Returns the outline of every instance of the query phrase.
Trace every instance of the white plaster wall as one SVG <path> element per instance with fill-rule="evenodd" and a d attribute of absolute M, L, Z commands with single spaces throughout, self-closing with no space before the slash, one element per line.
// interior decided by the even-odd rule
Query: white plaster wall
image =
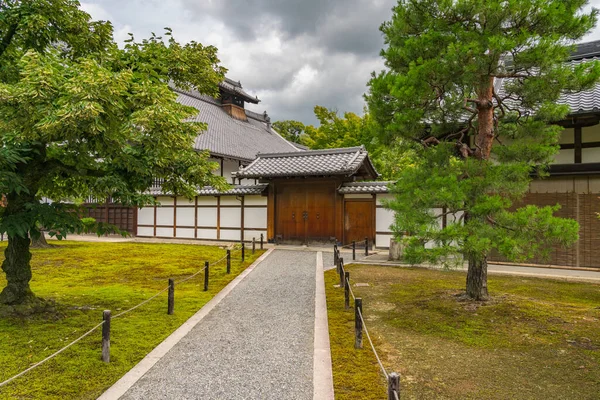
<path fill-rule="evenodd" d="M 376 208 L 376 232 L 390 232 L 390 226 L 394 221 L 394 212 L 391 210 L 383 208 Z"/>
<path fill-rule="evenodd" d="M 241 207 L 230 207 L 226 208 L 221 208 L 220 215 L 221 220 L 219 225 L 222 227 L 241 228 Z"/>
<path fill-rule="evenodd" d="M 391 194 L 378 194 L 376 197 L 376 204 L 378 205 L 382 205 L 382 201 L 385 200 L 389 200 L 393 199 L 394 196 Z"/>
<path fill-rule="evenodd" d="M 190 227 L 194 227 L 195 219 L 194 212 L 194 208 L 188 207 L 177 207 L 176 217 L 177 227 L 183 227 L 185 226 Z"/>
<path fill-rule="evenodd" d="M 245 230 L 244 233 L 244 241 L 248 241 L 251 242 L 253 237 L 254 238 L 256 239 L 256 248 L 259 249 L 260 244 L 260 236 L 262 232 L 264 239 L 265 244 L 266 242 L 267 233 L 266 230 L 262 231 L 256 230 Z"/>
<path fill-rule="evenodd" d="M 264 208 L 249 208 L 245 209 L 244 218 L 244 227 L 251 228 L 262 228 L 266 229 L 267 225 L 267 211 L 266 207 Z"/>
<path fill-rule="evenodd" d="M 197 212 L 198 216 L 198 226 L 209 227 L 215 227 L 216 229 L 217 223 L 217 208 L 198 208 Z"/>
<path fill-rule="evenodd" d="M 157 236 L 160 237 L 165 237 L 169 238 L 173 237 L 173 228 L 157 228 Z"/>
<path fill-rule="evenodd" d="M 228 205 L 241 206 L 241 200 L 239 200 L 235 197 L 237 196 L 222 196 L 221 199 L 221 205 Z"/>
<path fill-rule="evenodd" d="M 194 229 L 192 228 L 178 228 L 180 227 L 176 228 L 176 237 L 179 238 L 189 238 L 193 239 L 194 237 Z"/>
<path fill-rule="evenodd" d="M 233 230 L 227 230 L 221 229 L 220 234 L 220 239 L 222 240 L 235 241 L 240 241 L 241 235 L 241 230 L 237 229 Z"/>
<path fill-rule="evenodd" d="M 158 195 L 157 200 L 161 205 L 173 205 L 174 203 L 174 198 L 170 196 L 159 196 Z"/>
<path fill-rule="evenodd" d="M 227 159 L 223 161 L 223 176 L 227 181 L 229 183 L 234 183 L 233 180 L 232 174 L 233 172 L 237 172 L 239 169 L 239 162 L 237 161 L 231 160 L 227 160 Z"/>
<path fill-rule="evenodd" d="M 258 195 L 254 195 L 256 196 L 246 196 L 245 199 L 245 205 L 262 205 L 266 206 L 267 204 L 267 197 Z"/>
<path fill-rule="evenodd" d="M 582 163 L 595 163 L 600 162 L 600 148 L 583 148 L 582 151 Z"/>
<path fill-rule="evenodd" d="M 213 196 L 198 196 L 198 205 L 201 206 L 207 206 L 212 205 L 216 206 L 217 204 L 217 198 Z"/>
<path fill-rule="evenodd" d="M 138 227 L 137 230 L 137 236 L 150 237 L 154 236 L 154 228 L 152 227 Z"/>
<path fill-rule="evenodd" d="M 389 248 L 390 243 L 390 239 L 392 239 L 394 235 L 390 234 L 376 234 L 376 244 L 375 244 L 377 248 Z"/>
<path fill-rule="evenodd" d="M 574 162 L 574 149 L 563 149 L 559 151 L 559 152 L 555 157 L 553 163 L 556 164 L 573 164 Z"/>
<path fill-rule="evenodd" d="M 174 208 L 172 207 L 158 207 L 157 210 L 157 225 L 171 225 L 171 227 L 174 223 Z M 158 236 L 158 231 L 157 234 Z"/>
<path fill-rule="evenodd" d="M 573 144 L 574 142 L 574 129 L 572 128 L 566 128 L 568 129 L 564 129 L 559 138 L 559 143 L 562 144 Z M 585 130 L 587 128 L 584 128 L 584 132 Z"/>
<path fill-rule="evenodd" d="M 595 125 L 593 126 L 587 127 L 583 127 L 582 130 L 582 142 L 600 142 L 600 125 Z"/>
<path fill-rule="evenodd" d="M 141 225 L 154 225 L 154 207 L 145 207 L 138 210 L 138 224 Z"/>
<path fill-rule="evenodd" d="M 217 239 L 217 230 L 215 229 L 197 229 L 197 235 L 198 239 L 210 239 L 212 240 Z"/>
<path fill-rule="evenodd" d="M 193 206 L 195 204 L 195 200 L 192 198 L 193 199 L 189 199 L 185 197 L 180 196 L 178 197 L 177 198 L 177 205 L 189 205 Z"/>

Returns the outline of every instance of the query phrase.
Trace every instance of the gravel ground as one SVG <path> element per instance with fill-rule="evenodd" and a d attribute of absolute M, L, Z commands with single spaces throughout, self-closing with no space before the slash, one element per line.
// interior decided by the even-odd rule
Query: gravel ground
<path fill-rule="evenodd" d="M 313 399 L 313 356 L 316 253 L 310 252 L 276 250 L 249 275 L 203 320 L 144 375 L 121 399 Z"/>

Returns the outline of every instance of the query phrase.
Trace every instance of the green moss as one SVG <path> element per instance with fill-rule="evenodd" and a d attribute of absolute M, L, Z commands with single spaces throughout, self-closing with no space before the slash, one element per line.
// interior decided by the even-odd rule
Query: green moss
<path fill-rule="evenodd" d="M 64 346 L 102 321 L 102 310 L 111 309 L 114 315 L 148 298 L 167 285 L 168 278 L 180 279 L 193 273 L 203 266 L 205 260 L 216 261 L 225 255 L 225 249 L 214 246 L 126 243 L 87 243 L 67 242 L 50 249 L 34 250 L 32 289 L 37 296 L 56 301 L 61 317 L 57 319 L 40 316 L 28 319 L 6 318 L 0 320 L 0 381 L 7 379 Z M 94 333 L 50 361 L 0 389 L 0 398 L 94 399 L 109 387 L 179 326 L 198 310 L 260 255 L 260 251 L 253 255 L 247 252 L 246 262 L 240 263 L 239 252 L 232 255 L 232 274 L 226 275 L 224 262 L 210 268 L 209 292 L 203 292 L 203 274 L 175 287 L 175 315 L 167 315 L 166 293 L 132 312 L 114 320 L 111 325 L 111 363 L 105 364 L 100 360 L 101 338 L 100 331 Z M 6 284 L 2 275 L 0 286 Z"/>
<path fill-rule="evenodd" d="M 489 285 L 492 301 L 481 303 L 461 300 L 465 279 L 464 272 L 353 265 L 348 267 L 353 282 L 369 283 L 368 287 L 354 287 L 355 294 L 363 298 L 367 322 L 372 334 L 380 340 L 378 346 L 388 369 L 402 373 L 403 396 L 407 398 L 488 399 L 526 398 L 596 399 L 600 386 L 600 285 L 508 276 L 489 276 Z M 343 376 L 352 372 L 344 363 L 334 365 L 334 375 Z M 343 294 L 328 290 L 328 302 Z M 336 320 L 338 311 L 332 310 Z M 330 321 L 330 329 L 336 329 Z"/>

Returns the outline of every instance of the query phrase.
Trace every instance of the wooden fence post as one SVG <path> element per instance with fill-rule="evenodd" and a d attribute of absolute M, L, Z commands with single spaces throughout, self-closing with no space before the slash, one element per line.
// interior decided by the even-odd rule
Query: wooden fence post
<path fill-rule="evenodd" d="M 369 242 L 367 237 L 365 237 L 365 256 L 368 256 L 369 255 L 368 248 Z"/>
<path fill-rule="evenodd" d="M 227 265 L 226 270 L 227 274 L 230 274 L 231 272 L 231 253 L 229 249 L 227 250 L 226 263 Z"/>
<path fill-rule="evenodd" d="M 245 260 L 245 245 L 243 241 L 241 243 L 242 246 L 241 251 L 241 261 L 244 262 Z"/>
<path fill-rule="evenodd" d="M 396 398 L 401 399 L 400 398 L 400 377 L 397 373 L 393 372 L 389 374 L 388 379 L 388 400 L 395 400 Z M 395 395 L 396 392 L 397 396 L 397 397 Z"/>
<path fill-rule="evenodd" d="M 254 254 L 256 249 L 256 242 L 254 237 L 253 236 L 252 243 L 252 254 Z"/>
<path fill-rule="evenodd" d="M 168 314 L 171 315 L 174 313 L 174 280 L 169 278 L 168 283 Z"/>
<path fill-rule="evenodd" d="M 260 239 L 260 249 L 263 250 L 264 236 L 261 232 Z"/>
<path fill-rule="evenodd" d="M 337 244 L 334 244 L 334 266 L 335 264 L 337 268 L 338 262 L 338 251 Z"/>
<path fill-rule="evenodd" d="M 204 277 L 204 291 L 208 291 L 209 279 L 209 262 L 207 261 L 205 262 Z"/>
<path fill-rule="evenodd" d="M 345 304 L 345 308 L 346 310 L 350 308 L 349 302 L 350 294 L 350 273 L 345 271 L 344 276 L 344 284 Z"/>
<path fill-rule="evenodd" d="M 344 288 L 344 265 L 343 258 L 340 258 L 339 264 L 340 264 L 339 272 L 340 282 L 340 287 L 343 288 Z"/>
<path fill-rule="evenodd" d="M 110 340 L 111 318 L 111 310 L 103 310 L 103 316 L 102 337 L 102 361 L 106 363 L 110 363 Z"/>
<path fill-rule="evenodd" d="M 362 340 L 362 322 L 361 318 L 362 312 L 362 298 L 356 298 L 355 301 L 355 348 L 360 349 L 363 347 Z"/>
<path fill-rule="evenodd" d="M 356 260 L 356 241 L 352 241 L 352 256 L 353 261 Z"/>

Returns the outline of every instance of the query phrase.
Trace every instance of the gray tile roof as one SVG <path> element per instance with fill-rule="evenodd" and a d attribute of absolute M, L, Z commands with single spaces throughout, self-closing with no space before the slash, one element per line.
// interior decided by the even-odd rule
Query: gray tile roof
<path fill-rule="evenodd" d="M 242 121 L 231 117 L 222 109 L 219 100 L 193 91 L 184 91 L 174 88 L 178 95 L 178 101 L 182 104 L 196 108 L 199 112 L 193 120 L 199 122 L 204 122 L 208 124 L 207 131 L 202 132 L 197 138 L 194 145 L 197 150 L 207 150 L 214 155 L 249 161 L 254 160 L 259 152 L 298 152 L 297 148 L 287 141 L 269 126 L 264 115 L 246 110 L 248 121 Z"/>
<path fill-rule="evenodd" d="M 389 186 L 395 182 L 387 181 L 382 181 L 380 182 L 353 182 L 343 183 L 337 191 L 341 194 L 361 194 L 384 193 L 389 193 Z"/>
<path fill-rule="evenodd" d="M 263 193 L 268 186 L 268 184 L 258 184 L 256 185 L 235 185 L 231 187 L 231 189 L 224 191 L 219 191 L 212 187 L 208 186 L 203 187 L 198 189 L 197 195 L 202 196 L 232 195 L 259 195 Z M 158 184 L 153 185 L 147 193 L 147 194 L 154 195 L 170 195 L 170 193 L 163 193 L 161 186 Z"/>
<path fill-rule="evenodd" d="M 243 98 L 245 101 L 257 104 L 261 101 L 257 97 L 249 94 L 243 90 L 241 83 L 225 77 L 225 80 L 219 84 L 219 87 L 225 91 L 231 93 L 233 93 L 239 97 Z"/>
<path fill-rule="evenodd" d="M 241 178 L 271 178 L 275 177 L 343 175 L 350 176 L 356 174 L 362 166 L 367 169 L 368 174 L 374 178 L 378 175 L 372 164 L 364 147 L 359 147 L 306 151 L 301 151 L 294 153 L 283 153 L 259 154 L 256 160 L 246 167 L 239 170 L 234 176 Z"/>

